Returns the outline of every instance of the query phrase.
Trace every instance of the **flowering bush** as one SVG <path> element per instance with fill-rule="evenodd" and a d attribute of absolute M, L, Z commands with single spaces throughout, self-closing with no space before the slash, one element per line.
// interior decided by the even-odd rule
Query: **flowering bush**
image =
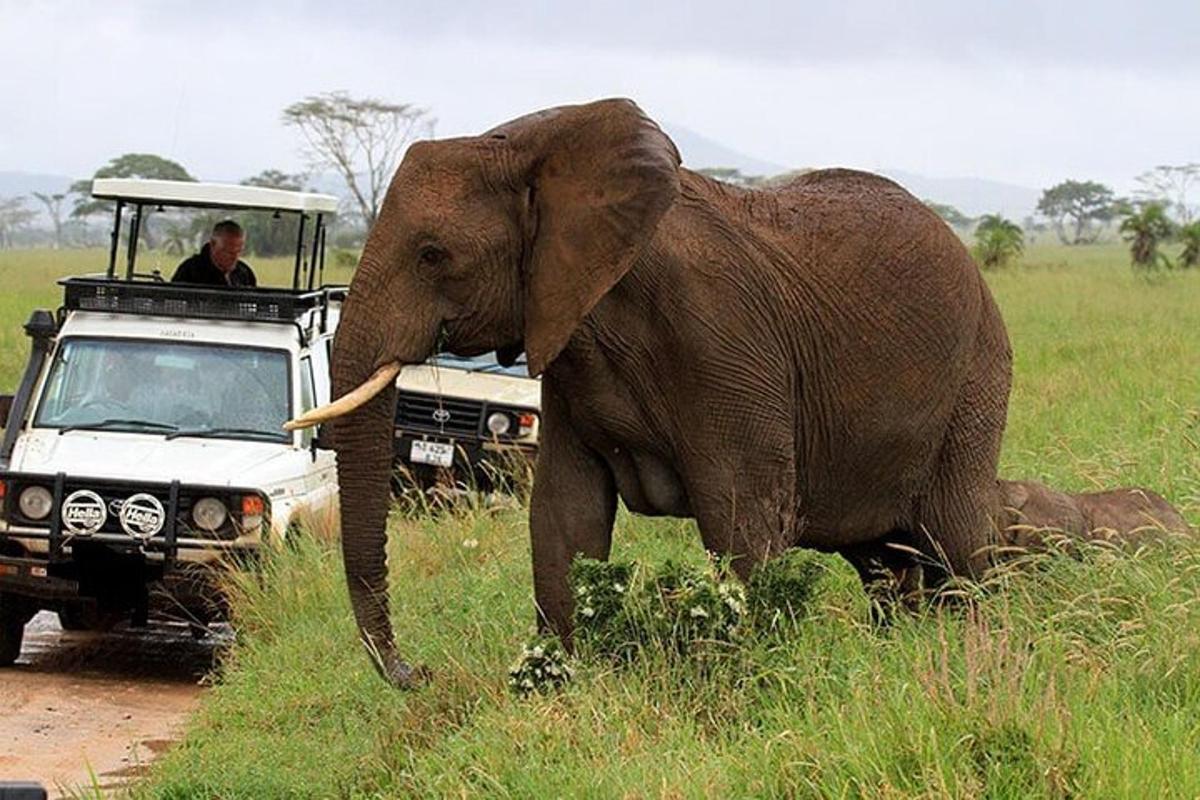
<path fill-rule="evenodd" d="M 544 692 L 559 688 L 572 678 L 573 671 L 566 653 L 556 637 L 544 636 L 525 647 L 517 660 L 509 669 L 509 687 L 515 693 L 523 696 L 538 692 Z"/>
<path fill-rule="evenodd" d="M 711 562 L 702 568 L 667 561 L 657 575 L 647 575 L 638 595 L 650 634 L 669 649 L 685 653 L 701 642 L 733 642 L 741 637 L 746 614 L 746 597 L 742 585 L 716 569 Z"/>
<path fill-rule="evenodd" d="M 685 653 L 701 642 L 731 642 L 738 638 L 746 611 L 745 593 L 741 584 L 729 578 L 711 562 L 701 568 L 667 561 L 659 571 L 629 563 L 607 562 L 578 558 L 572 564 L 569 578 L 575 603 L 574 618 L 576 639 L 590 654 L 627 661 L 643 646 L 656 645 L 676 653 Z"/>
<path fill-rule="evenodd" d="M 783 624 L 807 618 L 814 597 L 826 572 L 820 554 L 808 550 L 792 549 L 760 566 L 751 573 L 747 588 L 749 612 L 754 629 L 760 633 L 776 630 Z"/>
<path fill-rule="evenodd" d="M 805 619 L 825 571 L 819 553 L 793 549 L 753 571 L 746 587 L 729 574 L 725 564 L 711 561 L 699 566 L 668 561 L 658 570 L 628 562 L 607 562 L 578 557 L 572 563 L 568 578 L 575 605 L 573 617 L 576 644 L 583 656 L 629 662 L 645 647 L 656 647 L 671 653 L 695 656 L 712 652 L 712 645 L 733 645 L 752 635 L 779 631 L 783 625 Z M 524 649 L 517 663 L 510 670 L 510 687 L 520 695 L 556 688 L 571 678 L 572 672 L 558 639 L 542 637 Z"/>

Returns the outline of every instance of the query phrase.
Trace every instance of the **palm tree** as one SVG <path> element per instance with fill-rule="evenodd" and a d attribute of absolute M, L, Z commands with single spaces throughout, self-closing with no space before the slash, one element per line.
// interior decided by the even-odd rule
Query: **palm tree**
<path fill-rule="evenodd" d="M 1131 263 L 1134 269 L 1152 269 L 1161 266 L 1170 268 L 1171 264 L 1167 256 L 1159 251 L 1159 245 L 1173 234 L 1174 226 L 1161 203 L 1146 203 L 1136 210 L 1131 210 L 1121 223 L 1120 230 L 1124 238 L 1131 246 Z"/>
<path fill-rule="evenodd" d="M 1183 249 L 1179 256 L 1178 263 L 1180 267 L 1187 268 L 1200 266 L 1200 220 L 1180 227 L 1178 233 L 1183 245 Z"/>
<path fill-rule="evenodd" d="M 998 214 L 990 214 L 982 216 L 975 230 L 975 243 L 972 249 L 972 255 L 981 268 L 990 269 L 1002 267 L 1021 254 L 1024 248 L 1024 233 L 1020 226 Z"/>

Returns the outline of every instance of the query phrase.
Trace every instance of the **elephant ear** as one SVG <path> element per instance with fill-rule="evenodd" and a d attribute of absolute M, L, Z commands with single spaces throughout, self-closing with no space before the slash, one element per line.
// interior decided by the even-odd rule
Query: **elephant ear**
<path fill-rule="evenodd" d="M 539 375 L 565 346 L 575 329 L 601 298 L 629 271 L 652 237 L 659 222 L 679 194 L 679 154 L 671 140 L 632 102 L 621 98 L 550 110 L 516 120 L 490 133 L 493 138 L 508 138 L 526 168 L 528 249 L 523 267 L 525 286 L 524 333 L 530 374 Z"/>

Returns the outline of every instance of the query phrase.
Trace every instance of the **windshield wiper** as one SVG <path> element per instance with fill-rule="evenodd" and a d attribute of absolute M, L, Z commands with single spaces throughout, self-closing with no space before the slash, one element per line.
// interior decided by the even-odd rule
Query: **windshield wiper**
<path fill-rule="evenodd" d="M 231 427 L 219 427 L 215 428 L 180 429 L 167 434 L 165 439 L 170 440 L 181 437 L 210 438 L 217 438 L 229 436 L 242 436 L 278 442 L 285 441 L 286 434 L 276 433 L 259 429 Z"/>
<path fill-rule="evenodd" d="M 59 428 L 59 435 L 76 430 L 97 430 L 121 426 L 127 426 L 141 429 L 170 432 L 179 429 L 176 425 L 136 419 L 116 418 L 110 418 L 95 422 L 77 423 Z"/>

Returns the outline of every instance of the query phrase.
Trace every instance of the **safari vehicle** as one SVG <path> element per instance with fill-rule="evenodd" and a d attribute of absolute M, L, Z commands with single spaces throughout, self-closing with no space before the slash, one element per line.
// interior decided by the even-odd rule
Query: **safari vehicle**
<path fill-rule="evenodd" d="M 424 365 L 404 367 L 397 379 L 398 396 L 395 420 L 394 449 L 400 487 L 411 483 L 423 488 L 441 485 L 485 489 L 508 488 L 516 473 L 528 468 L 537 452 L 540 421 L 540 381 L 530 377 L 523 359 L 507 367 L 497 362 L 494 353 L 470 359 L 442 353 Z"/>
<path fill-rule="evenodd" d="M 284 539 L 293 524 L 312 515 L 334 514 L 337 498 L 335 459 L 311 431 L 286 433 L 281 423 L 329 399 L 328 358 L 345 288 L 321 285 L 326 217 L 337 209 L 334 197 L 251 187 L 161 181 L 96 180 L 92 195 L 115 201 L 115 220 L 106 273 L 62 280 L 63 303 L 56 313 L 35 310 L 25 328 L 32 341 L 31 357 L 10 407 L 0 452 L 0 666 L 18 658 L 25 622 L 40 609 L 55 610 L 66 629 L 104 628 L 124 618 L 138 625 L 162 613 L 189 623 L 198 634 L 225 612 L 214 578 L 219 565 L 250 558 L 265 542 Z M 259 211 L 299 215 L 299 233 L 291 288 L 253 290 L 172 284 L 137 270 L 138 234 L 146 209 L 161 206 Z M 131 207 L 123 276 L 117 273 L 123 215 Z"/>

